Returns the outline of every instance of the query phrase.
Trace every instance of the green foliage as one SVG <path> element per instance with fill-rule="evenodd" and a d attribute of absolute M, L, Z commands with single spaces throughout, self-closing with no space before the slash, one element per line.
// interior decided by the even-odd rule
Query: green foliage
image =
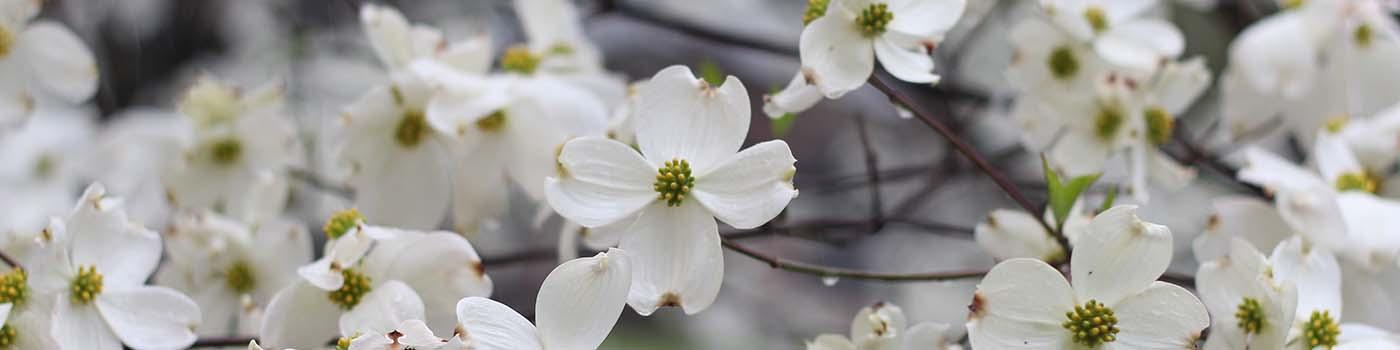
<path fill-rule="evenodd" d="M 796 113 L 787 113 L 778 118 L 770 120 L 773 135 L 776 139 L 782 137 L 788 132 L 796 118 Z"/>
<path fill-rule="evenodd" d="M 699 63 L 698 68 L 700 76 L 708 83 L 713 86 L 719 86 L 723 84 L 726 79 L 726 75 L 716 62 L 708 58 L 705 58 Z"/>
<path fill-rule="evenodd" d="M 1050 167 L 1047 159 L 1042 154 L 1042 165 L 1046 183 L 1048 189 L 1049 205 L 1055 220 L 1055 227 L 1057 231 L 1061 230 L 1075 202 L 1084 191 L 1097 181 L 1101 174 L 1093 174 L 1080 176 L 1072 178 L 1067 182 L 1063 182 L 1060 175 Z"/>

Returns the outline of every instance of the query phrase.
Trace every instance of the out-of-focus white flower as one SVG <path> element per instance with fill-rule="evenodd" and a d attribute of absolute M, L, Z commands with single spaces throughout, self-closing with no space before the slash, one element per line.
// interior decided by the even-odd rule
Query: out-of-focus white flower
<path fill-rule="evenodd" d="M 66 103 L 77 104 L 89 99 L 96 92 L 98 73 L 93 54 L 76 34 L 62 24 L 48 20 L 30 21 L 40 11 L 41 1 L 8 0 L 0 3 L 0 78 L 0 116 L 0 128 L 11 126 L 28 118 L 35 108 L 37 102 L 45 96 L 54 96 Z"/>
<path fill-rule="evenodd" d="M 902 311 L 898 306 L 883 302 L 878 303 L 861 309 L 852 321 L 850 338 L 837 334 L 822 334 L 806 344 L 806 350 L 846 350 L 885 349 L 896 350 L 900 349 L 911 350 L 919 349 L 952 350 L 962 348 L 945 336 L 950 325 L 940 323 L 922 322 L 906 328 L 906 319 Z"/>
<path fill-rule="evenodd" d="M 188 347 L 197 339 L 194 331 L 200 323 L 201 313 L 197 303 L 172 288 L 145 285 L 145 280 L 155 271 L 161 255 L 161 240 L 157 234 L 128 221 L 119 198 L 104 197 L 105 189 L 99 184 L 93 184 L 86 191 L 70 215 L 64 219 L 55 219 L 45 232 L 46 246 L 26 265 L 34 269 L 30 276 L 35 297 L 50 297 L 55 304 L 52 334 L 60 348 L 110 350 L 122 349 L 123 345 L 137 349 L 167 349 Z"/>
<path fill-rule="evenodd" d="M 1297 287 L 1297 304 L 1291 328 L 1288 332 L 1287 349 L 1311 349 L 1319 347 L 1330 348 L 1337 344 L 1342 316 L 1341 275 L 1337 261 L 1330 251 L 1322 247 L 1306 247 L 1301 237 L 1295 237 L 1276 247 L 1270 260 L 1274 277 L 1280 281 L 1290 282 Z"/>
<path fill-rule="evenodd" d="M 195 210 L 212 209 L 249 222 L 270 218 L 248 212 L 249 208 L 241 204 L 254 200 L 248 196 L 261 194 L 257 190 L 260 179 L 277 182 L 287 167 L 296 163 L 300 154 L 295 125 L 282 112 L 283 91 L 280 82 L 269 83 L 246 92 L 207 76 L 201 78 L 187 91 L 180 103 L 179 110 L 189 121 L 190 144 L 184 146 L 182 155 L 176 160 L 166 177 L 167 195 L 174 207 Z M 266 194 L 272 199 L 268 208 L 257 208 L 280 214 L 282 201 L 287 195 L 287 186 L 279 186 Z"/>
<path fill-rule="evenodd" d="M 1233 240 L 1243 239 L 1257 249 L 1272 251 L 1276 245 L 1295 234 L 1293 230 L 1283 219 L 1276 208 L 1269 203 L 1253 197 L 1239 196 L 1231 196 L 1213 200 L 1212 205 L 1214 210 L 1206 224 L 1205 231 L 1193 240 L 1193 251 L 1198 262 L 1204 263 L 1228 256 L 1232 250 Z"/>
<path fill-rule="evenodd" d="M 52 338 L 51 330 L 54 311 L 54 300 L 47 295 L 35 295 L 26 271 L 18 267 L 0 275 L 0 313 L 0 342 L 10 347 L 21 349 L 50 349 L 59 347 Z"/>
<path fill-rule="evenodd" d="M 572 1 L 562 0 L 515 0 L 514 6 L 528 40 L 527 48 L 531 54 L 537 57 L 539 69 L 566 74 L 599 71 L 602 67 L 602 58 L 598 50 L 585 36 L 580 18 Z"/>
<path fill-rule="evenodd" d="M 1036 218 L 1020 210 L 997 209 L 990 212 L 986 218 L 974 228 L 974 237 L 977 242 L 986 252 L 999 261 L 1015 258 L 1031 258 L 1049 262 L 1061 262 L 1066 258 L 1064 249 Z M 1082 204 L 1077 203 L 1065 222 L 1063 230 L 1067 237 L 1071 238 L 1071 243 L 1075 242 L 1093 216 L 1079 210 Z M 1045 218 L 1052 226 L 1054 221 L 1052 214 L 1047 212 Z"/>
<path fill-rule="evenodd" d="M 422 229 L 439 227 L 448 209 L 451 180 L 449 176 L 452 165 L 449 161 L 455 141 L 430 125 L 426 111 L 431 92 L 426 84 L 412 75 L 398 75 L 392 85 L 376 87 L 346 109 L 340 120 L 345 128 L 345 137 L 337 153 L 339 160 L 350 167 L 348 183 L 355 191 L 355 205 L 369 221 L 388 226 Z"/>
<path fill-rule="evenodd" d="M 1143 17 L 1145 13 L 1159 3 L 1155 0 L 1042 0 L 1041 5 L 1051 21 L 1057 24 L 1072 36 L 1083 42 L 1092 43 L 1093 50 L 1104 60 L 1120 67 L 1142 72 L 1152 72 L 1160 64 L 1175 58 L 1184 50 L 1184 39 L 1180 31 L 1171 23 L 1161 19 Z"/>
<path fill-rule="evenodd" d="M 914 83 L 938 83 L 940 76 L 933 74 L 934 62 L 931 56 L 933 50 L 963 14 L 965 0 L 831 0 L 822 16 L 812 21 L 804 28 L 799 41 L 800 56 L 804 70 L 811 70 L 811 78 L 827 98 L 838 98 L 864 84 L 873 72 L 876 57 L 887 72 L 901 80 Z"/>
<path fill-rule="evenodd" d="M 108 187 L 113 193 L 123 193 L 124 205 L 129 217 L 150 227 L 163 229 L 171 211 L 162 177 L 179 158 L 184 144 L 189 144 L 188 120 L 177 115 L 171 111 L 145 108 L 125 110 L 115 115 L 97 136 L 93 147 L 84 162 L 83 173 Z"/>
<path fill-rule="evenodd" d="M 479 297 L 462 298 L 456 305 L 457 317 L 461 331 L 450 342 L 459 343 L 466 349 L 492 350 L 596 349 L 611 332 L 627 300 L 635 266 L 625 251 L 610 248 L 607 253 L 599 253 L 593 257 L 576 259 L 564 263 L 554 269 L 541 285 L 535 308 L 537 325 L 532 325 L 529 321 L 505 305 L 490 299 Z"/>
<path fill-rule="evenodd" d="M 304 280 L 280 290 L 268 306 L 260 334 L 265 343 L 281 347 L 315 348 L 334 336 L 351 337 L 363 334 L 387 334 L 403 321 L 414 319 L 423 320 L 439 334 L 449 334 L 453 324 L 452 305 L 463 296 L 490 296 L 492 283 L 470 243 L 457 234 L 449 232 L 418 232 L 366 225 L 349 215 L 338 215 L 327 226 L 327 232 L 341 232 L 328 243 L 327 257 L 297 270 Z"/>
<path fill-rule="evenodd" d="M 446 64 L 457 69 L 479 72 L 484 72 L 489 68 L 491 61 L 491 45 L 489 37 L 484 35 L 474 36 L 465 40 L 450 43 L 446 42 L 441 31 L 432 27 L 411 24 L 396 8 L 367 4 L 360 8 L 360 19 L 365 33 L 376 54 L 391 74 L 405 70 L 417 60 L 431 60 Z"/>
<path fill-rule="evenodd" d="M 191 296 L 200 306 L 203 317 L 198 333 L 204 335 L 235 335 L 239 329 L 258 329 L 259 325 L 242 324 L 241 320 L 247 309 L 266 307 L 276 292 L 298 280 L 296 268 L 310 261 L 312 252 L 310 237 L 305 228 L 294 222 L 278 220 L 255 225 L 206 212 L 182 214 L 176 217 L 164 243 L 169 259 L 156 274 L 156 283 L 178 289 Z"/>
<path fill-rule="evenodd" d="M 60 216 L 71 210 L 73 201 L 77 198 L 86 158 L 94 128 L 88 114 L 77 110 L 46 106 L 34 112 L 38 116 L 21 127 L 0 136 L 0 192 L 6 193 L 0 199 L 0 250 L 18 259 L 24 259 L 32 247 L 36 246 L 35 240 L 51 216 Z"/>
<path fill-rule="evenodd" d="M 640 93 L 635 122 L 640 153 L 623 143 L 601 138 L 577 138 L 566 144 L 559 157 L 560 172 L 547 180 L 546 191 L 549 204 L 564 217 L 590 228 L 617 225 L 626 229 L 620 245 L 637 261 L 629 304 L 641 314 L 648 315 L 661 306 L 680 306 L 690 315 L 711 305 L 718 292 L 724 271 L 715 217 L 737 228 L 754 228 L 774 218 L 798 194 L 791 184 L 795 161 L 786 143 L 780 140 L 763 142 L 740 152 L 750 121 L 749 99 L 741 83 L 733 76 L 716 88 L 697 78 L 685 66 L 673 66 L 658 72 Z"/>
<path fill-rule="evenodd" d="M 1054 268 L 1039 260 L 1020 258 L 1004 261 L 995 266 L 978 286 L 971 307 L 970 321 L 967 326 L 972 347 L 976 349 L 1073 348 L 1077 347 L 1134 348 L 1192 348 L 1209 321 L 1206 309 L 1188 290 L 1156 280 L 1166 269 L 1172 257 L 1172 238 L 1169 228 L 1141 221 L 1135 214 L 1136 206 L 1118 206 L 1098 215 L 1079 239 L 1071 258 L 1072 285 Z"/>
<path fill-rule="evenodd" d="M 798 72 L 784 89 L 774 94 L 764 96 L 763 112 L 771 118 L 779 118 L 788 113 L 798 113 L 811 108 L 824 97 L 815 84 L 815 74 L 811 69 L 805 68 Z"/>
<path fill-rule="evenodd" d="M 411 319 L 403 321 L 387 333 L 369 333 L 360 335 L 349 342 L 348 350 L 386 350 L 419 349 L 427 350 L 440 348 L 447 344 L 447 340 L 437 337 L 422 320 Z"/>
<path fill-rule="evenodd" d="M 1292 282 L 1276 281 L 1268 261 L 1248 242 L 1240 238 L 1235 238 L 1230 242 L 1228 255 L 1205 262 L 1201 266 L 1196 277 L 1198 291 L 1202 300 L 1214 318 L 1211 335 L 1207 339 L 1205 348 L 1209 350 L 1242 349 L 1282 349 L 1293 326 L 1298 296 L 1297 288 Z"/>

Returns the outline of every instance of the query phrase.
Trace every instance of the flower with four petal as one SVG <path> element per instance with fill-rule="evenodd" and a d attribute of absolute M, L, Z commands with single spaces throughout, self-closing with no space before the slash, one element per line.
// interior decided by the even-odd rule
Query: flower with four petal
<path fill-rule="evenodd" d="M 822 334 L 806 344 L 806 350 L 873 350 L 888 349 L 923 350 L 927 349 L 942 350 L 958 350 L 962 348 L 948 339 L 945 334 L 949 328 L 947 324 L 924 322 L 906 328 L 906 319 L 902 311 L 898 306 L 883 302 L 878 302 L 873 305 L 861 309 L 852 320 L 850 338 L 836 334 Z"/>
<path fill-rule="evenodd" d="M 463 298 L 456 305 L 460 332 L 448 344 L 449 349 L 457 343 L 466 349 L 483 350 L 537 350 L 596 349 L 610 333 L 627 301 L 633 271 L 638 267 L 624 251 L 613 248 L 592 257 L 575 259 L 559 265 L 546 278 L 542 284 L 535 308 L 536 320 L 535 326 L 504 304 L 482 297 Z"/>
<path fill-rule="evenodd" d="M 934 62 L 931 56 L 933 50 L 962 15 L 965 5 L 965 0 L 831 0 L 822 16 L 807 24 L 799 38 L 799 50 L 804 72 L 810 68 L 812 74 L 801 73 L 807 79 L 814 80 L 817 87 L 827 98 L 838 98 L 860 87 L 873 74 L 876 57 L 885 70 L 900 80 L 913 83 L 936 84 L 941 78 L 933 72 Z"/>

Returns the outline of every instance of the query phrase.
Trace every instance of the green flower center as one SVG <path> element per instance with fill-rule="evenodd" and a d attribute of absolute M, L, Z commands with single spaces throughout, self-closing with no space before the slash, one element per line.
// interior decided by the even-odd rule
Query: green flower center
<path fill-rule="evenodd" d="M 1153 106 L 1148 108 L 1143 112 L 1147 123 L 1147 133 L 1148 138 L 1153 144 L 1160 145 L 1166 144 L 1170 139 L 1174 126 L 1174 117 L 1163 108 L 1159 106 Z"/>
<path fill-rule="evenodd" d="M 1380 189 L 1380 180 L 1371 174 L 1364 172 L 1352 172 L 1342 174 L 1336 179 L 1335 184 L 1336 188 L 1340 191 L 1362 191 L 1372 193 L 1377 193 Z"/>
<path fill-rule="evenodd" d="M 514 72 L 524 74 L 532 74 L 538 68 L 541 58 L 533 53 L 526 47 L 517 45 L 509 48 L 504 52 L 500 59 L 500 64 L 503 70 L 510 72 Z"/>
<path fill-rule="evenodd" d="M 404 110 L 403 115 L 396 127 L 395 134 L 396 141 L 402 146 L 409 148 L 415 147 L 425 139 L 429 130 L 425 116 L 422 111 L 414 109 Z"/>
<path fill-rule="evenodd" d="M 680 205 L 694 185 L 695 180 L 692 174 L 688 161 L 678 158 L 666 162 L 664 167 L 659 168 L 654 188 L 659 193 L 658 200 L 662 200 L 666 201 L 668 206 L 674 207 Z"/>
<path fill-rule="evenodd" d="M 226 283 L 229 288 L 241 294 L 248 293 L 252 291 L 256 286 L 256 281 L 251 267 L 245 261 L 239 261 L 232 264 L 225 273 Z"/>
<path fill-rule="evenodd" d="M 1340 330 L 1339 326 L 1328 310 L 1322 311 L 1313 311 L 1307 323 L 1304 327 L 1303 334 L 1309 348 L 1316 348 L 1320 347 L 1330 349 L 1336 346 Z"/>
<path fill-rule="evenodd" d="M 1094 300 L 1090 300 L 1082 306 L 1076 306 L 1074 310 L 1066 313 L 1067 320 L 1061 326 L 1069 331 L 1074 342 L 1092 348 L 1104 343 L 1113 342 L 1119 330 L 1116 326 L 1117 320 L 1112 310 L 1103 304 Z"/>
<path fill-rule="evenodd" d="M 352 339 L 348 337 L 341 337 L 336 341 L 336 345 L 335 350 L 349 350 Z"/>
<path fill-rule="evenodd" d="M 17 305 L 23 304 L 27 299 L 28 292 L 27 281 L 27 273 L 22 269 L 16 268 L 0 276 L 0 303 L 11 303 Z"/>
<path fill-rule="evenodd" d="M 1285 0 L 1282 5 L 1283 9 L 1290 9 L 1288 10 L 1300 8 L 1305 2 L 1305 0 Z"/>
<path fill-rule="evenodd" d="M 223 166 L 231 165 L 237 162 L 241 157 L 243 149 L 240 141 L 235 138 L 227 138 L 212 142 L 209 146 L 211 158 L 215 164 Z"/>
<path fill-rule="evenodd" d="M 17 333 L 14 327 L 8 324 L 0 326 L 0 348 L 9 349 L 16 344 Z"/>
<path fill-rule="evenodd" d="M 808 4 L 803 17 L 803 24 L 806 25 L 823 16 L 827 11 L 829 3 L 829 0 L 808 0 Z"/>
<path fill-rule="evenodd" d="M 363 221 L 363 217 L 356 208 L 351 208 L 334 213 L 326 223 L 323 228 L 323 230 L 329 239 L 337 239 L 347 233 L 350 229 L 354 228 Z"/>
<path fill-rule="evenodd" d="M 498 110 L 485 117 L 482 118 L 476 121 L 476 127 L 483 132 L 493 132 L 502 130 L 507 120 L 507 116 L 504 110 Z"/>
<path fill-rule="evenodd" d="M 1356 27 L 1353 33 L 1353 38 L 1357 46 L 1363 48 L 1368 48 L 1374 39 L 1374 30 L 1368 23 L 1363 23 Z"/>
<path fill-rule="evenodd" d="M 872 37 L 881 34 L 885 32 L 889 23 L 893 20 L 894 16 L 888 9 L 888 5 L 884 3 L 875 3 L 860 11 L 854 22 L 866 37 Z"/>
<path fill-rule="evenodd" d="M 1237 326 L 1247 334 L 1259 334 L 1266 325 L 1264 312 L 1260 303 L 1257 299 L 1245 297 L 1239 306 L 1235 315 L 1237 321 Z"/>
<path fill-rule="evenodd" d="M 356 269 L 346 269 L 342 270 L 344 282 L 340 288 L 329 293 L 328 297 L 334 303 L 338 305 L 344 310 L 348 310 L 354 307 L 363 299 L 364 295 L 371 291 L 371 278 L 355 270 Z"/>
<path fill-rule="evenodd" d="M 1052 49 L 1048 58 L 1047 63 L 1053 77 L 1062 80 L 1066 80 L 1076 75 L 1080 68 L 1079 62 L 1071 48 L 1067 45 L 1062 45 Z"/>
<path fill-rule="evenodd" d="M 1095 135 L 1103 141 L 1110 141 L 1116 136 L 1124 123 L 1125 119 L 1124 113 L 1120 107 L 1112 105 L 1100 105 L 1097 113 L 1094 118 L 1095 128 Z"/>
<path fill-rule="evenodd" d="M 1325 122 L 1324 127 L 1328 132 L 1333 133 L 1339 133 L 1345 128 L 1349 121 L 1349 117 L 1345 114 L 1329 118 Z"/>
<path fill-rule="evenodd" d="M 51 154 L 42 154 L 37 160 L 34 165 L 34 171 L 33 173 L 36 178 L 45 179 L 51 178 L 56 173 L 58 162 L 55 156 Z"/>
<path fill-rule="evenodd" d="M 14 34 L 6 27 L 0 24 L 0 58 L 4 58 L 7 57 L 15 43 L 15 39 Z"/>
<path fill-rule="evenodd" d="M 1108 21 L 1106 13 L 1102 7 L 1095 5 L 1091 5 L 1084 9 L 1083 16 L 1095 33 L 1100 33 L 1106 30 L 1108 26 Z"/>
<path fill-rule="evenodd" d="M 93 265 L 78 266 L 77 274 L 70 286 L 71 300 L 74 304 L 82 305 L 90 303 L 102 292 L 103 286 L 103 276 L 96 271 Z"/>

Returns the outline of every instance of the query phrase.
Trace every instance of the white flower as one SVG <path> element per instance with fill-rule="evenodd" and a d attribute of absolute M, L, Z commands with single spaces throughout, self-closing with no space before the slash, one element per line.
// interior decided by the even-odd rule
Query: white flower
<path fill-rule="evenodd" d="M 1020 210 L 995 209 L 987 217 L 974 228 L 974 239 L 986 252 L 999 261 L 1015 258 L 1032 258 L 1050 262 L 1062 261 L 1066 257 L 1065 252 L 1058 242 L 1035 217 Z M 1063 229 L 1068 237 L 1078 238 L 1079 234 L 1093 217 L 1080 211 L 1081 203 L 1076 203 L 1065 223 Z M 1053 214 L 1047 211 L 1045 219 L 1053 227 Z"/>
<path fill-rule="evenodd" d="M 1157 5 L 1157 0 L 1042 0 L 1041 4 L 1051 20 L 1079 40 L 1092 43 L 1093 49 L 1104 60 L 1118 66 L 1144 72 L 1155 70 L 1158 64 L 1176 57 L 1184 50 L 1184 38 L 1177 28 L 1165 20 L 1153 18 L 1142 18 L 1145 12 Z"/>
<path fill-rule="evenodd" d="M 0 128 L 11 126 L 28 118 L 42 96 L 54 96 L 67 103 L 78 104 L 90 98 L 96 92 L 98 73 L 94 58 L 91 52 L 78 36 L 62 24 L 48 20 L 30 21 L 40 11 L 41 1 L 6 1 L 0 4 L 0 78 L 0 124 Z"/>
<path fill-rule="evenodd" d="M 934 66 L 931 54 L 944 35 L 962 16 L 965 5 L 964 0 L 831 0 L 824 15 L 808 24 L 802 33 L 799 42 L 800 54 L 803 67 L 812 71 L 816 85 L 827 98 L 838 98 L 864 84 L 872 74 L 877 56 L 883 68 L 901 80 L 914 83 L 937 83 L 940 77 L 932 73 Z"/>
<path fill-rule="evenodd" d="M 205 212 L 183 214 L 176 217 L 165 242 L 168 259 L 155 276 L 157 283 L 177 289 L 191 296 L 200 306 L 203 316 L 198 333 L 204 335 L 234 335 L 238 329 L 257 329 L 258 325 L 243 324 L 240 316 L 249 308 L 259 308 L 267 306 L 275 293 L 297 281 L 296 268 L 311 261 L 311 238 L 305 228 L 294 222 L 279 220 L 256 225 Z M 250 297 L 245 305 L 244 296 Z"/>
<path fill-rule="evenodd" d="M 282 112 L 283 87 L 277 82 L 265 84 L 246 92 L 208 76 L 200 78 L 186 93 L 180 103 L 180 111 L 189 121 L 190 144 L 183 146 L 183 151 L 166 177 L 167 195 L 175 207 L 197 210 L 213 209 L 245 221 L 255 221 L 268 218 L 248 213 L 242 204 L 251 201 L 261 177 L 276 182 L 287 167 L 296 163 L 300 154 L 295 125 Z M 286 198 L 288 189 L 282 186 L 269 196 L 279 199 Z M 272 205 L 267 210 L 280 214 L 280 205 Z"/>
<path fill-rule="evenodd" d="M 448 44 L 439 30 L 431 27 L 411 24 L 397 9 L 371 4 L 366 4 L 360 8 L 360 20 L 369 42 L 382 63 L 393 73 L 407 69 L 415 61 L 427 59 L 436 61 L 464 71 L 484 72 L 489 68 L 491 45 L 489 36 L 480 35 Z"/>
<path fill-rule="evenodd" d="M 448 341 L 438 337 L 431 331 L 423 321 L 415 319 L 403 321 L 387 333 L 367 333 L 354 338 L 349 344 L 348 350 L 368 350 L 437 349 L 447 345 Z"/>
<path fill-rule="evenodd" d="M 764 95 L 764 104 L 763 109 L 765 114 L 774 119 L 779 118 L 788 113 L 798 113 L 809 109 L 821 100 L 823 96 L 820 89 L 815 84 L 815 73 L 810 69 L 805 68 L 798 72 L 784 89 L 775 94 Z"/>
<path fill-rule="evenodd" d="M 594 257 L 575 259 L 564 263 L 554 269 L 541 285 L 535 308 L 537 325 L 532 325 L 522 316 L 501 303 L 481 297 L 470 297 L 460 300 L 455 307 L 461 332 L 456 337 L 467 349 L 482 350 L 529 350 L 596 349 L 610 333 L 625 305 L 634 270 L 638 268 L 623 250 L 611 249 Z"/>
<path fill-rule="evenodd" d="M 34 112 L 36 117 L 21 127 L 0 134 L 0 192 L 6 193 L 0 199 L 0 250 L 18 259 L 25 259 L 36 238 L 51 216 L 59 216 L 68 212 L 82 185 L 80 181 L 94 127 L 89 114 L 81 111 L 56 108 L 46 105 Z"/>
<path fill-rule="evenodd" d="M 1172 235 L 1167 227 L 1141 221 L 1135 214 L 1136 206 L 1117 206 L 1098 215 L 1079 239 L 1071 258 L 1072 285 L 1054 268 L 1039 260 L 1021 258 L 1004 261 L 995 266 L 977 287 L 967 328 L 972 347 L 976 349 L 1032 349 L 1090 347 L 1101 346 L 1105 349 L 1179 349 L 1192 347 L 1209 321 L 1205 306 L 1184 288 L 1155 280 L 1166 270 L 1172 256 Z"/>
<path fill-rule="evenodd" d="M 1338 345 L 1333 349 L 1340 350 L 1395 350 L 1400 349 L 1400 335 L 1378 328 L 1369 325 L 1351 323 L 1344 324 L 1340 327 L 1342 334 L 1338 340 Z"/>
<path fill-rule="evenodd" d="M 732 76 L 721 86 L 714 87 L 697 78 L 685 66 L 673 66 L 659 71 L 639 94 L 636 118 L 639 153 L 623 143 L 601 138 L 577 138 L 566 144 L 559 157 L 560 174 L 547 180 L 546 191 L 549 204 L 564 217 L 590 228 L 616 225 L 626 232 L 620 244 L 637 262 L 629 305 L 641 314 L 648 315 L 661 306 L 680 306 L 690 315 L 711 305 L 722 281 L 723 265 L 715 217 L 740 229 L 757 227 L 777 216 L 797 194 L 791 183 L 795 161 L 786 143 L 780 140 L 763 142 L 740 152 L 750 121 L 749 100 L 742 84 Z"/>
<path fill-rule="evenodd" d="M 1214 210 L 1206 223 L 1205 231 L 1193 240 L 1193 251 L 1197 261 L 1203 263 L 1227 256 L 1232 250 L 1233 240 L 1237 238 L 1243 239 L 1257 249 L 1272 251 L 1277 244 L 1294 235 L 1293 229 L 1287 225 L 1276 208 L 1269 203 L 1252 196 L 1230 196 L 1212 200 Z"/>
<path fill-rule="evenodd" d="M 427 233 L 351 224 L 338 230 L 345 233 L 328 245 L 328 257 L 298 270 L 305 280 L 279 291 L 268 306 L 260 336 L 265 343 L 283 347 L 314 348 L 337 336 L 350 337 L 365 333 L 387 334 L 403 321 L 414 319 L 423 320 L 438 333 L 448 334 L 453 324 L 452 305 L 463 296 L 490 296 L 492 284 L 470 243 L 457 234 L 449 232 Z M 340 278 L 329 278 L 313 272 L 327 267 Z M 356 239 L 357 231 L 388 230 Z M 369 254 L 362 259 L 347 259 L 352 256 L 364 255 L 367 250 Z"/>
<path fill-rule="evenodd" d="M 562 0 L 515 0 L 514 6 L 528 40 L 528 50 L 537 57 L 539 70 L 562 73 L 576 73 L 597 71 L 602 69 L 602 58 L 597 48 L 585 37 L 580 17 L 572 1 Z"/>
<path fill-rule="evenodd" d="M 71 214 L 63 220 L 55 219 L 46 232 L 51 239 L 39 257 L 25 264 L 35 270 L 29 275 L 36 295 L 51 298 L 55 304 L 52 335 L 61 348 L 107 350 L 121 349 L 123 345 L 138 349 L 186 348 L 197 339 L 193 330 L 200 324 L 201 312 L 196 303 L 186 296 L 170 288 L 143 285 L 154 271 L 161 256 L 161 238 L 153 232 L 128 222 L 119 199 L 104 197 L 105 189 L 99 184 L 93 184 L 87 190 Z"/>
<path fill-rule="evenodd" d="M 447 212 L 450 195 L 450 158 L 454 141 L 431 126 L 426 116 L 427 103 L 432 93 L 426 84 L 412 75 L 396 75 L 394 84 L 374 88 L 346 109 L 341 119 L 344 129 L 344 139 L 337 153 L 338 160 L 349 166 L 350 172 L 347 182 L 355 191 L 355 206 L 372 222 L 383 225 L 419 229 L 430 229 L 438 226 Z"/>
<path fill-rule="evenodd" d="M 1248 242 L 1240 238 L 1234 238 L 1229 246 L 1229 254 L 1202 264 L 1196 277 L 1200 297 L 1214 318 L 1212 332 L 1205 345 L 1206 350 L 1225 349 L 1282 349 L 1292 327 L 1299 293 L 1293 283 L 1274 280 L 1272 269 L 1265 257 Z"/>
<path fill-rule="evenodd" d="M 807 350 L 872 350 L 887 349 L 891 350 L 904 349 L 908 350 L 923 349 L 948 350 L 961 349 L 956 343 L 944 337 L 949 325 L 939 323 L 923 322 L 906 328 L 906 320 L 901 308 L 892 304 L 879 302 L 873 305 L 861 309 L 852 320 L 850 338 L 836 334 L 823 334 L 806 344 Z"/>
<path fill-rule="evenodd" d="M 1300 236 L 1276 246 L 1270 260 L 1275 278 L 1280 281 L 1292 282 L 1297 288 L 1297 306 L 1288 336 L 1287 349 L 1312 349 L 1316 347 L 1331 347 L 1336 345 L 1342 313 L 1341 275 L 1337 260 L 1327 249 L 1320 247 L 1306 247 Z"/>

